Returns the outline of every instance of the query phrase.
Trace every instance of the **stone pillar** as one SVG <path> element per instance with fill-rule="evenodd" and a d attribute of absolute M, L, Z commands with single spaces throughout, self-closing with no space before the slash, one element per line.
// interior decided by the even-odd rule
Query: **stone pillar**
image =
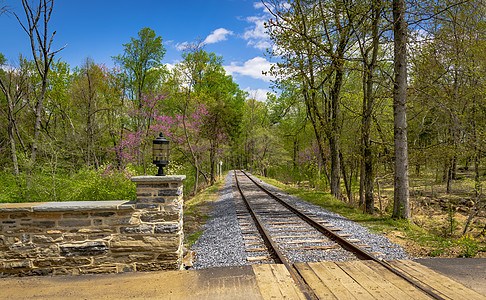
<path fill-rule="evenodd" d="M 141 211 L 140 219 L 143 224 L 153 227 L 153 233 L 158 236 L 157 248 L 160 253 L 157 260 L 168 269 L 182 269 L 183 247 L 183 181 L 187 177 L 184 175 L 172 175 L 170 176 L 138 176 L 131 179 L 137 186 L 137 199 L 135 203 L 135 208 Z"/>

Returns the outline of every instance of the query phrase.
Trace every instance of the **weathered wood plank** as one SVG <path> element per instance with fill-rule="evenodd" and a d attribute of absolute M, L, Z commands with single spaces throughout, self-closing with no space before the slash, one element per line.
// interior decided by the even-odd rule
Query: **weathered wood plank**
<path fill-rule="evenodd" d="M 430 269 L 422 265 L 409 260 L 391 260 L 389 263 L 406 273 L 416 278 L 439 293 L 444 295 L 446 297 L 454 299 L 486 299 L 485 297 L 476 292 L 453 280 Z"/>
<path fill-rule="evenodd" d="M 307 263 L 300 263 L 294 265 L 298 271 L 304 278 L 305 282 L 309 285 L 315 294 L 319 299 L 337 299 L 337 298 L 326 285 L 312 269 Z"/>

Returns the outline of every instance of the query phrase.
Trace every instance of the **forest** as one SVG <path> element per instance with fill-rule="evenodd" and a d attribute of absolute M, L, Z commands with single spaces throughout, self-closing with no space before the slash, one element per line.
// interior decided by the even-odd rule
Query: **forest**
<path fill-rule="evenodd" d="M 276 94 L 269 94 L 265 102 L 254 100 L 223 69 L 223 57 L 206 51 L 203 44 L 195 42 L 186 47 L 178 64 L 171 69 L 163 62 L 165 51 L 163 40 L 152 28 L 144 27 L 124 45 L 123 53 L 113 53 L 114 68 L 87 57 L 81 66 L 71 66 L 57 58 L 62 49 L 51 49 L 55 29 L 49 26 L 50 15 L 56 13 L 52 0 L 41 0 L 35 3 L 23 0 L 23 9 L 16 11 L 0 5 L 0 18 L 13 14 L 31 42 L 32 55 L 11 63 L 0 53 L 0 177 L 0 202 L 69 201 L 135 199 L 135 189 L 129 178 L 136 175 L 157 173 L 151 159 L 152 141 L 161 131 L 171 144 L 171 159 L 166 173 L 187 175 L 184 194 L 190 196 L 215 183 L 220 161 L 224 170 L 240 168 L 290 184 L 327 192 L 340 201 L 359 207 L 368 214 L 390 214 L 394 217 L 412 220 L 411 206 L 438 204 L 450 212 L 461 209 L 467 219 L 462 234 L 474 227 L 484 236 L 486 230 L 483 185 L 486 169 L 483 162 L 486 134 L 486 81 L 484 75 L 486 68 L 486 3 L 481 0 L 450 1 L 382 0 L 351 1 L 347 0 L 271 0 L 262 2 L 273 17 L 264 24 L 273 44 L 266 52 L 277 62 L 270 72 L 276 79 L 273 83 Z"/>

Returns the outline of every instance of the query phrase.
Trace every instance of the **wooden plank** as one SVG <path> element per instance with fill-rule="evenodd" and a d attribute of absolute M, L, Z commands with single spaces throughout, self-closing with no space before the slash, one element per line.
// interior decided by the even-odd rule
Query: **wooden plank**
<path fill-rule="evenodd" d="M 426 294 L 409 283 L 402 278 L 383 267 L 377 263 L 372 261 L 362 261 L 363 264 L 371 269 L 383 278 L 388 282 L 407 294 L 411 299 L 431 299 Z"/>
<path fill-rule="evenodd" d="M 318 234 L 314 235 L 291 235 L 277 236 L 273 236 L 274 239 L 280 239 L 293 238 L 297 238 L 314 237 L 323 237 L 323 235 L 321 234 Z"/>
<path fill-rule="evenodd" d="M 248 248 L 244 250 L 247 252 L 260 252 L 267 251 L 269 250 L 265 247 L 266 248 Z"/>
<path fill-rule="evenodd" d="M 269 266 L 271 266 L 273 273 L 279 284 L 280 289 L 282 294 L 288 299 L 306 299 L 302 291 L 300 290 L 295 282 L 286 268 L 284 264 L 273 264 Z"/>
<path fill-rule="evenodd" d="M 308 225 L 291 225 L 293 226 L 287 225 L 271 225 L 272 230 L 273 229 L 280 228 L 307 228 L 311 229 L 312 228 Z"/>
<path fill-rule="evenodd" d="M 448 286 L 452 289 L 454 289 L 458 292 L 461 291 L 462 295 L 468 299 L 486 299 L 486 297 L 471 289 L 463 285 L 444 275 L 434 271 L 427 267 L 419 263 L 415 262 L 411 260 L 405 260 L 404 263 L 409 265 L 413 268 L 423 273 L 427 276 L 432 276 L 436 279 L 440 281 L 444 285 Z"/>
<path fill-rule="evenodd" d="M 268 264 L 262 264 L 260 265 L 253 265 L 253 271 L 254 271 L 258 287 L 263 299 L 282 299 L 283 297 L 275 279 L 273 275 L 272 269 L 270 268 Z"/>
<path fill-rule="evenodd" d="M 303 246 L 305 247 L 293 248 L 285 249 L 283 250 L 290 251 L 309 250 L 328 250 L 333 249 L 338 247 L 336 246 Z"/>
<path fill-rule="evenodd" d="M 276 264 L 260 264 L 258 265 L 253 265 L 253 270 L 255 274 L 257 284 L 263 299 L 305 299 L 305 297 L 295 284 L 284 265 Z"/>
<path fill-rule="evenodd" d="M 259 241 L 255 241 L 257 242 L 247 242 L 243 244 L 246 246 L 252 246 L 259 245 L 263 245 L 263 243 Z"/>
<path fill-rule="evenodd" d="M 297 221 L 298 220 L 294 221 L 285 221 L 273 222 L 269 222 L 265 224 L 272 225 L 277 225 L 294 224 L 298 224 L 303 222 L 301 221 Z"/>
<path fill-rule="evenodd" d="M 355 280 L 373 296 L 377 299 L 410 299 L 410 296 L 405 293 L 382 277 L 371 269 L 365 265 L 360 261 L 349 261 L 347 262 L 336 262 L 336 264 Z"/>
<path fill-rule="evenodd" d="M 389 263 L 431 287 L 435 291 L 439 291 L 439 293 L 444 295 L 453 299 L 486 299 L 485 297 L 461 284 L 422 265 L 409 260 L 391 260 Z"/>
<path fill-rule="evenodd" d="M 316 239 L 312 240 L 301 240 L 287 241 L 282 243 L 289 244 L 296 244 L 313 243 L 328 243 L 331 241 L 328 239 L 325 240 L 321 239 Z"/>
<path fill-rule="evenodd" d="M 361 287 L 338 267 L 334 263 L 330 262 L 320 262 L 318 263 L 308 263 L 309 266 L 320 279 L 330 290 L 338 299 L 373 299 L 371 295 L 365 290 Z"/>
<path fill-rule="evenodd" d="M 248 262 L 254 262 L 259 261 L 268 260 L 271 258 L 268 256 L 251 256 L 246 258 Z"/>
<path fill-rule="evenodd" d="M 337 298 L 326 285 L 308 265 L 307 263 L 299 263 L 294 265 L 305 281 L 311 288 L 315 294 L 319 299 L 337 299 Z"/>

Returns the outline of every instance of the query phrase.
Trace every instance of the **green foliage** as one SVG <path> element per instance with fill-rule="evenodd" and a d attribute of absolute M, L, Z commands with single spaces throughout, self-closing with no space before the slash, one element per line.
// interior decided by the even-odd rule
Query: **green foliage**
<path fill-rule="evenodd" d="M 2 185 L 0 185 L 0 203 L 29 202 L 43 202 L 84 201 L 132 200 L 136 199 L 136 190 L 135 185 L 121 173 L 109 175 L 105 175 L 103 171 L 90 168 L 84 168 L 75 173 L 60 173 L 54 174 L 45 169 L 38 170 L 36 173 L 31 175 L 31 186 L 26 186 L 27 175 L 23 174 L 19 177 L 15 177 L 11 171 L 7 170 L 3 171 L 0 175 L 2 178 Z M 30 195 L 29 200 L 25 196 Z"/>
<path fill-rule="evenodd" d="M 479 243 L 479 239 L 476 239 L 470 235 L 465 234 L 467 235 L 462 236 L 456 243 L 457 243 L 457 245 L 461 247 L 461 251 L 459 255 L 459 257 L 469 258 L 477 255 L 480 248 Z"/>
<path fill-rule="evenodd" d="M 184 236 L 184 241 L 185 247 L 190 248 L 199 238 L 202 235 L 203 231 L 201 230 L 194 232 Z"/>
<path fill-rule="evenodd" d="M 163 45 L 161 37 L 156 35 L 155 31 L 150 28 L 144 27 L 138 33 L 138 39 L 132 37 L 130 43 L 123 44 L 124 48 L 124 53 L 120 55 L 112 57 L 115 62 L 120 64 L 123 69 L 127 72 L 127 78 L 134 97 L 141 102 L 141 95 L 153 91 L 158 82 L 159 76 L 166 71 L 162 64 L 162 60 L 166 51 Z"/>
<path fill-rule="evenodd" d="M 134 183 L 122 173 L 116 173 L 109 175 L 104 175 L 101 171 L 85 168 L 69 179 L 72 181 L 72 194 L 64 201 L 78 201 L 121 200 L 136 200 L 136 188 Z"/>
<path fill-rule="evenodd" d="M 455 210 L 453 204 L 449 202 L 447 212 L 448 212 L 447 217 L 447 226 L 445 229 L 447 230 L 443 233 L 446 235 L 452 236 L 454 232 L 457 228 L 458 227 L 458 223 L 455 219 Z"/>

